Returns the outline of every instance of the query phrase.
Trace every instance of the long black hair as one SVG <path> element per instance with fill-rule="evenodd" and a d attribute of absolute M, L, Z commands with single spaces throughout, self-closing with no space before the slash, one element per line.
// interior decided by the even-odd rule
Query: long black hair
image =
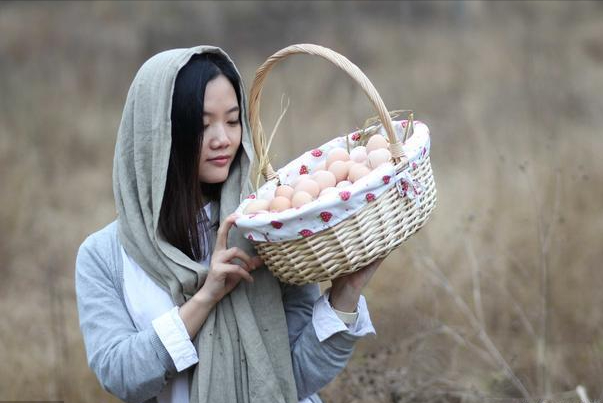
<path fill-rule="evenodd" d="M 221 183 L 213 184 L 200 183 L 198 178 L 200 155 L 203 142 L 203 111 L 205 90 L 208 82 L 223 74 L 234 87 L 240 110 L 242 109 L 239 77 L 234 67 L 224 56 L 214 53 L 195 54 L 179 72 L 176 79 L 172 100 L 171 119 L 171 135 L 172 139 L 169 164 L 165 188 L 159 220 L 159 228 L 164 238 L 192 259 L 198 261 L 206 258 L 208 251 L 204 246 L 209 244 L 209 221 L 203 207 L 206 202 L 220 200 Z M 235 159 L 239 158 L 241 148 L 240 146 Z M 241 120 L 241 111 L 238 118 Z"/>

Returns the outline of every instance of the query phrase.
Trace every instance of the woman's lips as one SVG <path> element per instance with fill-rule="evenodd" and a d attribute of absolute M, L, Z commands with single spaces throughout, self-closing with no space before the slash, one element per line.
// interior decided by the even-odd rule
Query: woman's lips
<path fill-rule="evenodd" d="M 221 167 L 226 165 L 228 162 L 230 158 L 228 157 L 221 157 L 223 158 L 218 158 L 210 160 L 208 160 L 209 162 L 213 164 Z"/>

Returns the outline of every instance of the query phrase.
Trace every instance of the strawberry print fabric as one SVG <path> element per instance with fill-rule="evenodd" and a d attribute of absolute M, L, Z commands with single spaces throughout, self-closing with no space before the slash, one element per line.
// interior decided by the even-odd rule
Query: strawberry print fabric
<path fill-rule="evenodd" d="M 235 212 L 240 215 L 234 223 L 249 240 L 261 242 L 275 242 L 292 240 L 311 236 L 339 223 L 357 212 L 368 203 L 373 203 L 382 194 L 395 185 L 399 191 L 415 203 L 421 203 L 423 185 L 412 176 L 411 168 L 414 164 L 418 164 L 429 155 L 430 145 L 429 129 L 423 122 L 415 121 L 413 134 L 402 147 L 409 160 L 409 167 L 397 174 L 392 163 L 383 164 L 356 182 L 335 192 L 326 194 L 299 208 L 291 208 L 281 212 L 269 212 L 249 214 L 242 214 L 251 199 L 259 198 L 272 200 L 277 184 L 275 180 L 266 183 L 254 193 L 245 197 Z M 306 152 L 277 171 L 281 184 L 289 184 L 301 174 L 313 174 L 313 169 L 325 160 L 330 150 L 338 147 L 346 149 L 346 136 L 341 136 Z M 393 121 L 398 138 L 402 138 L 407 122 L 403 121 Z M 357 133 L 348 134 L 350 149 L 356 146 L 359 137 Z M 377 135 L 387 136 L 382 126 Z"/>

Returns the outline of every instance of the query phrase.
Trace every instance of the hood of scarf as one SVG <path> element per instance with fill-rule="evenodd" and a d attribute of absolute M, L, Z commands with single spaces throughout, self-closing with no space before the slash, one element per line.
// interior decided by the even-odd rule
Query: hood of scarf
<path fill-rule="evenodd" d="M 172 98 L 177 74 L 193 55 L 207 52 L 220 53 L 234 66 L 233 62 L 222 49 L 212 46 L 199 46 L 191 48 L 166 50 L 153 56 L 144 63 L 137 73 L 129 89 L 116 142 L 113 172 L 113 188 L 117 212 L 119 239 L 126 251 L 154 281 L 171 296 L 174 303 L 180 307 L 200 289 L 206 279 L 209 267 L 195 261 L 161 237 L 158 227 L 159 217 L 166 182 L 171 143 L 171 116 Z M 252 272 L 255 281 L 252 285 L 243 281 L 216 305 L 193 341 L 199 354 L 199 363 L 195 368 L 191 383 L 190 402 L 297 402 L 297 397 L 292 368 L 280 285 L 264 266 Z M 215 203 L 211 219 L 221 222 L 239 205 L 244 195 L 251 193 L 250 171 L 254 155 L 247 115 L 245 90 L 237 70 L 241 84 L 242 151 L 232 163 L 227 180 L 223 183 L 219 203 Z M 251 254 L 255 254 L 252 246 L 234 226 L 229 232 L 228 247 L 236 246 Z"/>

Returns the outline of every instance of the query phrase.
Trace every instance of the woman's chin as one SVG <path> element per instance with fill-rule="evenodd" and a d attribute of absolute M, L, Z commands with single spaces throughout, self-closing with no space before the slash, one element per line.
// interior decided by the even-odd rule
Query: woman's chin
<path fill-rule="evenodd" d="M 230 169 L 230 165 L 228 166 L 219 168 L 219 169 L 206 170 L 203 175 L 199 175 L 199 179 L 202 183 L 211 184 L 217 184 L 225 182 L 228 176 Z"/>
<path fill-rule="evenodd" d="M 208 177 L 204 177 L 200 178 L 200 182 L 207 184 L 219 184 L 225 182 L 228 176 L 227 174 L 225 175 L 213 175 Z"/>

